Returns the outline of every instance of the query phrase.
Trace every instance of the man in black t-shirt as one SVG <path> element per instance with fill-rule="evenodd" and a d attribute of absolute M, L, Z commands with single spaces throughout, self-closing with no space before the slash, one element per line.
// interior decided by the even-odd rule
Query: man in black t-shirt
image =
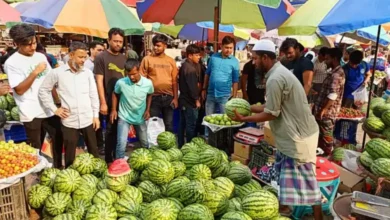
<path fill-rule="evenodd" d="M 309 95 L 312 85 L 312 81 L 314 73 L 313 71 L 314 67 L 313 63 L 308 59 L 303 56 L 302 51 L 302 46 L 296 39 L 292 38 L 288 38 L 281 44 L 280 50 L 285 54 L 286 58 L 286 62 L 281 62 L 287 69 L 291 70 L 301 83 L 303 85 L 306 95 Z"/>
<path fill-rule="evenodd" d="M 241 88 L 243 92 L 243 98 L 247 100 L 251 105 L 259 103 L 259 102 L 263 104 L 265 103 L 265 74 L 262 73 L 259 69 L 255 68 L 255 65 L 253 60 L 251 60 L 245 64 L 243 68 L 241 79 Z M 252 55 L 256 57 L 256 54 Z"/>

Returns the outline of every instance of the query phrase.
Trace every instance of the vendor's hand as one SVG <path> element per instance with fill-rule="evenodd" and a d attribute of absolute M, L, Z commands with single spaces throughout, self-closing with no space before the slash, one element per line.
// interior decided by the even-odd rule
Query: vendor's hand
<path fill-rule="evenodd" d="M 46 70 L 47 66 L 47 62 L 40 62 L 35 68 L 33 72 L 33 73 L 37 75 L 41 73 Z"/>
<path fill-rule="evenodd" d="M 369 81 L 364 81 L 363 83 L 364 87 L 367 87 L 369 83 Z"/>
<path fill-rule="evenodd" d="M 149 120 L 150 116 L 150 112 L 149 111 L 145 111 L 144 116 L 143 116 L 145 120 Z"/>
<path fill-rule="evenodd" d="M 324 109 L 320 111 L 318 115 L 318 119 L 322 120 L 323 116 L 326 114 L 326 110 Z"/>
<path fill-rule="evenodd" d="M 196 108 L 199 109 L 200 109 L 201 105 L 201 104 L 200 100 L 196 100 Z"/>
<path fill-rule="evenodd" d="M 4 83 L 0 85 L 0 96 L 2 96 L 8 94 L 10 90 L 10 86 L 8 84 L 4 84 Z"/>
<path fill-rule="evenodd" d="M 232 120 L 238 122 L 243 122 L 244 116 L 239 113 L 238 112 L 235 108 L 234 110 L 235 116 Z"/>
<path fill-rule="evenodd" d="M 171 103 L 172 106 L 172 103 L 175 109 L 178 108 L 178 99 L 176 98 L 174 98 Z"/>
<path fill-rule="evenodd" d="M 110 121 L 112 125 L 117 118 L 117 111 L 116 110 L 112 110 L 110 114 Z"/>
<path fill-rule="evenodd" d="M 108 113 L 108 108 L 107 104 L 101 104 L 100 107 L 100 113 L 103 115 L 107 115 Z"/>
<path fill-rule="evenodd" d="M 64 119 L 68 117 L 69 117 L 70 113 L 68 109 L 62 107 L 58 108 L 55 112 L 55 116 L 56 115 L 62 119 Z"/>
<path fill-rule="evenodd" d="M 93 127 L 96 132 L 100 127 L 100 122 L 99 118 L 93 118 Z"/>

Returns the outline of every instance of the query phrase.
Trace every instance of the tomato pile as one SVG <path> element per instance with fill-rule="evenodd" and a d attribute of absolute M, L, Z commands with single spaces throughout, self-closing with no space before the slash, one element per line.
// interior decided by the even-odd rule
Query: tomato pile
<path fill-rule="evenodd" d="M 362 112 L 358 110 L 350 108 L 343 108 L 345 107 L 341 108 L 338 116 L 340 118 L 358 118 L 365 117 L 365 114 Z"/>

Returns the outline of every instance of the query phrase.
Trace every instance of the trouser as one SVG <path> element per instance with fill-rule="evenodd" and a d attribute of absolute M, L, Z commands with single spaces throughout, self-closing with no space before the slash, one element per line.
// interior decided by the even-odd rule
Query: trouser
<path fill-rule="evenodd" d="M 113 161 L 115 157 L 115 150 L 117 143 L 117 132 L 118 120 L 114 120 L 114 123 L 111 123 L 108 117 L 109 116 L 101 115 L 100 113 L 100 121 L 103 121 L 103 118 L 106 117 L 106 124 L 105 133 L 101 132 L 101 141 L 103 141 L 103 136 L 104 134 L 104 139 L 105 157 L 105 161 L 108 163 L 114 162 Z"/>
<path fill-rule="evenodd" d="M 150 110 L 150 116 L 153 117 L 158 117 L 162 114 L 163 119 L 165 127 L 165 130 L 168 131 L 173 132 L 173 113 L 174 109 L 172 108 L 171 103 L 173 99 L 173 96 L 167 95 L 157 95 L 152 97 L 152 100 Z"/>
<path fill-rule="evenodd" d="M 198 111 L 198 116 L 196 128 L 196 133 L 200 135 L 204 135 L 205 130 L 205 126 L 202 125 L 203 119 L 205 115 L 205 106 L 203 105 Z"/>
<path fill-rule="evenodd" d="M 334 129 L 335 121 L 334 119 L 325 118 L 321 120 L 317 120 L 317 122 L 319 126 L 319 136 L 318 147 L 319 147 L 324 151 L 326 155 L 330 155 L 332 153 L 333 149 L 334 142 L 333 133 Z"/>
<path fill-rule="evenodd" d="M 51 147 L 52 147 L 53 161 L 53 166 L 56 168 L 62 168 L 62 154 L 63 138 L 61 130 L 61 122 L 60 118 L 56 116 L 53 116 L 48 118 L 35 118 L 30 122 L 23 122 L 27 137 L 27 142 L 33 147 L 40 150 L 44 141 L 46 132 L 48 133 L 51 138 L 52 142 Z"/>
<path fill-rule="evenodd" d="M 97 143 L 96 138 L 96 133 L 92 125 L 89 126 L 81 129 L 76 129 L 67 127 L 63 125 L 62 126 L 62 130 L 64 142 L 65 152 L 65 167 L 69 167 L 73 162 L 75 158 L 76 150 L 77 145 L 80 133 L 81 132 L 83 136 L 87 146 L 88 152 L 94 156 L 94 157 L 98 157 Z"/>
<path fill-rule="evenodd" d="M 225 112 L 225 106 L 228 101 L 230 97 L 231 96 L 216 97 L 208 95 L 207 94 L 206 103 L 206 107 L 205 105 L 206 111 L 206 115 L 210 115 L 215 113 L 217 107 L 218 109 L 219 107 L 220 113 L 224 114 Z M 207 137 L 208 135 L 208 131 L 206 127 L 205 134 Z"/>
<path fill-rule="evenodd" d="M 186 141 L 189 142 L 196 136 L 196 128 L 198 116 L 198 108 L 184 107 L 185 106 L 181 107 L 180 116 L 180 120 L 178 138 L 178 143 L 180 148 L 184 145 L 185 141 L 184 142 L 184 138 L 185 140 L 184 133 L 186 137 Z"/>
<path fill-rule="evenodd" d="M 103 118 L 107 123 L 107 118 L 109 118 L 109 116 L 104 116 L 100 114 L 99 113 L 99 118 L 101 123 L 101 127 L 96 131 L 97 145 L 98 149 L 104 149 L 104 139 L 103 134 L 104 136 L 103 127 Z"/>
<path fill-rule="evenodd" d="M 120 118 L 118 120 L 118 126 L 117 141 L 115 158 L 117 159 L 124 158 L 125 154 L 125 152 L 128 140 L 128 136 L 131 124 L 128 123 Z M 133 125 L 136 132 L 136 135 L 140 143 L 142 148 L 148 148 L 146 124 L 144 123 L 145 124 L 137 125 Z"/>

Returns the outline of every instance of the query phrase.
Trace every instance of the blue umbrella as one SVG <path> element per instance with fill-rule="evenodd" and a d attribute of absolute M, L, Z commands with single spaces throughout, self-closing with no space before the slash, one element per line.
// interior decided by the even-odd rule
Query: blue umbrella
<path fill-rule="evenodd" d="M 378 29 L 378 26 L 372 26 L 370 27 L 362 28 L 352 32 L 345 33 L 345 36 L 359 41 L 365 43 L 369 41 L 371 41 L 376 42 Z M 384 46 L 388 46 L 390 43 L 390 38 L 389 36 L 383 28 L 381 28 L 381 34 L 379 37 L 379 44 L 383 45 Z"/>

